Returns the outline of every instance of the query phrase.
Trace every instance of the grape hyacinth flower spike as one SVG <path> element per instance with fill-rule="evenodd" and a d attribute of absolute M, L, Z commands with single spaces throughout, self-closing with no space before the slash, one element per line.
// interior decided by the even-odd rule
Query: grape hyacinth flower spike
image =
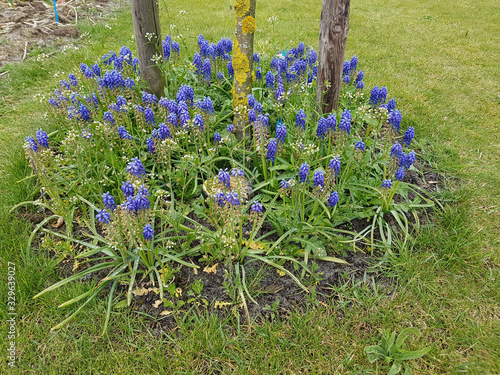
<path fill-rule="evenodd" d="M 324 186 L 325 179 L 324 172 L 323 170 L 316 170 L 313 176 L 313 181 L 314 187 L 319 187 L 323 188 Z"/>
<path fill-rule="evenodd" d="M 126 168 L 126 171 L 131 174 L 135 176 L 141 178 L 144 174 L 145 176 L 146 172 L 143 165 L 141 160 L 139 158 L 135 157 L 129 163 Z"/>
<path fill-rule="evenodd" d="M 222 184 L 227 188 L 229 189 L 231 187 L 230 176 L 229 171 L 228 173 L 227 169 L 220 169 L 219 173 L 218 174 L 218 181 Z"/>
<path fill-rule="evenodd" d="M 45 148 L 49 148 L 48 137 L 47 133 L 43 131 L 40 129 L 39 128 L 36 132 L 36 139 L 39 145 Z"/>
<path fill-rule="evenodd" d="M 258 201 L 254 201 L 251 206 L 251 212 L 255 212 L 260 214 L 261 213 L 263 212 L 263 208 L 262 204 Z"/>
<path fill-rule="evenodd" d="M 339 200 L 339 197 L 338 192 L 334 191 L 334 193 L 333 191 L 328 199 L 328 202 L 327 206 L 331 207 L 335 207 L 337 204 Z"/>
<path fill-rule="evenodd" d="M 390 179 L 384 179 L 382 183 L 382 187 L 388 189 L 392 188 L 392 180 Z"/>
<path fill-rule="evenodd" d="M 144 226 L 143 231 L 143 236 L 145 240 L 152 240 L 154 235 L 154 232 L 151 224 L 148 224 Z"/>
<path fill-rule="evenodd" d="M 309 167 L 308 163 L 304 163 L 300 166 L 299 175 L 299 181 L 300 183 L 307 182 L 309 177 Z"/>
<path fill-rule="evenodd" d="M 267 146 L 267 153 L 266 158 L 273 163 L 274 163 L 276 155 L 277 149 L 277 143 L 275 139 L 271 139 L 268 145 Z"/>
<path fill-rule="evenodd" d="M 96 216 L 97 219 L 100 223 L 105 224 L 109 224 L 111 221 L 110 213 L 105 210 L 98 210 Z"/>
<path fill-rule="evenodd" d="M 111 195 L 109 191 L 102 195 L 103 202 L 106 209 L 110 210 L 112 213 L 115 208 L 116 208 L 116 204 L 113 195 Z"/>

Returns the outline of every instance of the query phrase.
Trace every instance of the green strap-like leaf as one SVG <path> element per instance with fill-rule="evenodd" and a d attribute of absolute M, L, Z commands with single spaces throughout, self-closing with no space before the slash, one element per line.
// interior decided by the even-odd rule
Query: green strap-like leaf
<path fill-rule="evenodd" d="M 420 350 L 412 351 L 404 351 L 394 355 L 394 359 L 400 361 L 407 360 L 418 359 L 422 357 L 428 353 L 432 348 L 433 347 L 427 347 L 425 348 Z"/>
<path fill-rule="evenodd" d="M 413 334 L 417 336 L 421 335 L 420 334 L 419 330 L 416 328 L 412 327 L 402 330 L 401 332 L 398 336 L 395 345 L 398 350 L 402 349 L 404 342 L 408 336 L 408 335 Z"/>

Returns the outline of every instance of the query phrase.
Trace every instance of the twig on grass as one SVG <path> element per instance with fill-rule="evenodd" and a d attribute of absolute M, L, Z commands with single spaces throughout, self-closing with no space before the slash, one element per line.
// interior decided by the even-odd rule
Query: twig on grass
<path fill-rule="evenodd" d="M 22 60 L 23 61 L 25 60 L 27 53 L 27 46 L 28 42 L 26 41 L 25 43 L 24 52 Z"/>

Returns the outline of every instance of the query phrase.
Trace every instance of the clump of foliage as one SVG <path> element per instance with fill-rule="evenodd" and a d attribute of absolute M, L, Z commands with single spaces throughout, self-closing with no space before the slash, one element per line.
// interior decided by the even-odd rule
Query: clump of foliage
<path fill-rule="evenodd" d="M 399 374 L 404 368 L 405 370 L 404 375 L 411 375 L 412 371 L 408 365 L 404 365 L 402 361 L 407 361 L 421 358 L 429 352 L 432 348 L 428 347 L 418 350 L 411 351 L 406 349 L 404 344 L 408 335 L 412 334 L 417 336 L 421 333 L 415 328 L 406 328 L 396 337 L 396 332 L 391 334 L 389 330 L 383 332 L 380 345 L 365 346 L 364 351 L 367 356 L 370 363 L 374 363 L 382 360 L 387 368 L 392 363 L 391 367 L 389 368 L 388 375 L 394 375 Z"/>
<path fill-rule="evenodd" d="M 69 301 L 65 305 L 87 299 L 76 312 L 58 326 L 66 323 L 103 289 L 110 288 L 106 326 L 118 286 L 128 284 L 127 303 L 131 303 L 131 293 L 136 281 L 146 279 L 159 288 L 161 297 L 173 269 L 179 264 L 196 268 L 188 259 L 201 256 L 206 261 L 228 261 L 243 265 L 247 261 L 259 260 L 289 274 L 305 291 L 309 290 L 282 265 L 288 260 L 310 273 L 311 259 L 345 262 L 337 256 L 350 249 L 362 251 L 389 248 L 395 235 L 407 238 L 409 234 L 409 219 L 416 209 L 432 205 L 414 186 L 402 180 L 415 161 L 417 155 L 410 149 L 415 129 L 400 133 L 401 114 L 394 99 L 387 100 L 387 88 L 376 86 L 365 96 L 363 78 L 356 56 L 344 63 L 342 95 L 339 110 L 325 115 L 318 113 L 315 100 L 316 52 L 303 44 L 272 57 L 255 55 L 254 87 L 247 106 L 233 106 L 231 91 L 233 86 L 232 41 L 225 38 L 212 44 L 200 35 L 194 57 L 184 57 L 177 42 L 167 36 L 163 44 L 165 61 L 158 61 L 168 79 L 164 97 L 158 98 L 144 90 L 146 85 L 140 82 L 138 61 L 125 45 L 118 53 L 112 51 L 95 64 L 82 63 L 79 71 L 61 82 L 48 102 L 54 131 L 49 134 L 42 130 L 25 140 L 26 155 L 42 186 L 41 197 L 36 203 L 48 208 L 66 224 L 66 233 L 52 231 L 53 235 L 81 244 L 85 250 L 72 254 L 80 263 L 90 259 L 93 265 L 43 291 L 39 295 L 91 273 L 109 270 L 96 288 Z M 238 140 L 234 134 L 233 115 L 243 110 L 253 134 L 251 139 Z M 72 230 L 76 211 L 80 226 L 87 228 L 76 237 Z M 362 224 L 362 230 L 352 230 L 353 221 Z M 398 228 L 398 235 L 388 221 L 388 217 Z M 51 231 L 42 225 L 35 230 Z"/>

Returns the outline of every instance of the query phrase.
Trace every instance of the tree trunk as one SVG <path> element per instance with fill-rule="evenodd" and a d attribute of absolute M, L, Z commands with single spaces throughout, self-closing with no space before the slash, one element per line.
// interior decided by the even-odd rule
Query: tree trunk
<path fill-rule="evenodd" d="M 316 91 L 316 99 L 321 113 L 328 113 L 334 110 L 338 109 L 342 79 L 342 73 L 349 23 L 350 0 L 323 0 L 320 25 L 319 45 L 317 82 Z M 324 98 L 323 97 L 323 92 L 327 91 Z M 328 80 L 329 86 L 325 85 Z"/>
<path fill-rule="evenodd" d="M 248 116 L 248 97 L 252 92 L 252 83 L 255 78 L 253 71 L 253 57 L 254 35 L 256 24 L 255 18 L 256 0 L 235 0 L 234 6 L 236 15 L 236 35 L 233 50 L 233 57 L 232 62 L 234 71 L 233 102 L 235 134 L 239 140 L 245 137 L 251 137 L 251 129 L 247 126 L 249 125 Z"/>
<path fill-rule="evenodd" d="M 165 78 L 155 60 L 162 63 L 164 58 L 162 44 L 158 2 L 157 0 L 131 0 L 131 6 L 134 29 L 141 76 L 148 86 L 150 92 L 154 94 L 159 98 L 164 95 Z"/>

